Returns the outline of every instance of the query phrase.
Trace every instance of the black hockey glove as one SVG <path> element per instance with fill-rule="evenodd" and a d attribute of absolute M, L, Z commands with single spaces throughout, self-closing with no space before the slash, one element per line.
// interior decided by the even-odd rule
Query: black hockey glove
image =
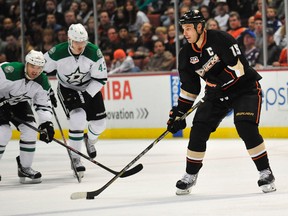
<path fill-rule="evenodd" d="M 51 89 L 49 93 L 50 101 L 51 99 L 52 106 L 56 108 L 57 106 L 57 100 L 55 96 L 54 91 Z"/>
<path fill-rule="evenodd" d="M 178 107 L 173 107 L 170 111 L 169 116 L 169 120 L 167 122 L 167 130 L 173 134 L 179 131 L 180 130 L 184 130 L 182 129 L 186 128 L 186 121 L 185 119 L 181 120 L 176 120 L 185 114 L 179 110 Z"/>
<path fill-rule="evenodd" d="M 40 131 L 41 130 L 39 139 L 42 141 L 46 142 L 47 143 L 51 142 L 53 140 L 54 134 L 55 133 L 54 130 L 53 123 L 49 121 L 42 123 L 39 127 Z"/>

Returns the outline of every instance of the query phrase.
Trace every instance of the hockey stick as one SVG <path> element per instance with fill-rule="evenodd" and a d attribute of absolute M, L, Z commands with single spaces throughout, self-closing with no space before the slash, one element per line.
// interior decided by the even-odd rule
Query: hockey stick
<path fill-rule="evenodd" d="M 93 163 L 97 165 L 111 173 L 115 175 L 119 175 L 120 173 L 120 172 L 115 171 L 94 160 L 82 153 L 73 148 L 54 138 L 53 137 L 53 141 L 72 151 L 88 160 Z M 121 171 L 121 176 L 118 177 L 127 177 L 133 175 L 137 173 L 143 169 L 143 165 L 142 164 L 138 164 L 138 165 L 134 167 L 129 170 L 124 170 L 127 172 L 123 172 Z M 27 126 L 32 129 L 40 133 L 41 132 L 42 132 L 41 130 L 26 122 L 22 120 L 15 116 L 12 116 L 12 119 Z"/>
<path fill-rule="evenodd" d="M 54 108 L 52 104 L 52 110 L 56 121 L 58 126 L 63 140 L 65 145 L 68 146 L 68 145 L 65 138 L 63 131 L 58 118 Z M 68 148 L 67 151 L 67 152 L 69 156 L 70 162 L 71 160 L 71 165 L 74 173 L 79 183 L 81 183 L 81 179 L 78 174 L 74 163 L 73 164 L 71 152 Z"/>
<path fill-rule="evenodd" d="M 88 192 L 76 192 L 72 193 L 70 198 L 73 200 L 78 199 L 85 199 L 83 198 L 89 199 L 93 199 L 97 196 L 102 192 L 118 178 L 137 161 L 144 155 L 155 145 L 166 136 L 169 132 L 167 129 L 166 131 L 161 134 L 158 138 L 145 149 L 134 159 L 127 165 L 115 176 L 112 179 L 99 189 L 94 191 Z M 176 121 L 182 120 L 184 119 L 191 113 L 201 105 L 204 101 L 201 99 L 200 101 L 191 108 L 182 116 L 178 119 Z"/>

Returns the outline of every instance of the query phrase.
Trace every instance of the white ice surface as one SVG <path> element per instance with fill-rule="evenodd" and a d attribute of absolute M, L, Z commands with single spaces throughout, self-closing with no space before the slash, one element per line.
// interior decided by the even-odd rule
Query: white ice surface
<path fill-rule="evenodd" d="M 204 165 L 199 175 L 197 184 L 190 195 L 182 196 L 175 196 L 175 182 L 184 175 L 187 139 L 163 139 L 142 157 L 137 163 L 142 163 L 145 167 L 139 174 L 125 178 L 119 178 L 93 200 L 82 199 L 78 200 L 71 200 L 70 195 L 74 192 L 82 192 L 97 190 L 107 183 L 114 175 L 83 158 L 86 169 L 85 176 L 81 184 L 73 177 L 68 156 L 65 148 L 56 143 L 46 144 L 39 141 L 33 165 L 34 170 L 42 171 L 42 184 L 26 185 L 20 184 L 17 174 L 17 167 L 15 158 L 19 153 L 19 146 L 17 141 L 11 141 L 8 145 L 0 164 L 0 173 L 2 177 L 0 184 L 0 215 L 18 215 L 32 216 L 36 215 L 83 216 L 174 216 L 190 215 L 197 216 L 205 215 L 222 216 L 288 216 L 288 139 L 282 139 L 266 140 L 266 145 L 270 159 L 270 163 L 276 178 L 277 192 L 265 194 L 257 187 L 258 173 L 243 144 L 240 140 L 209 140 Z M 100 140 L 97 144 L 98 155 L 95 160 L 114 170 L 119 171 L 124 167 L 154 141 L 152 140 Z M 85 153 L 84 145 L 82 151 Z"/>

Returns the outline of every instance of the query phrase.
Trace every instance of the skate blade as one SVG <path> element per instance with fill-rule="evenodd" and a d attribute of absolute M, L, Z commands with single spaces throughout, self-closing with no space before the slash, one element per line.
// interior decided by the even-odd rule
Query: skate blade
<path fill-rule="evenodd" d="M 20 177 L 19 182 L 22 184 L 38 184 L 42 182 L 42 179 L 41 178 L 33 179 L 27 178 L 26 180 L 26 177 Z"/>
<path fill-rule="evenodd" d="M 270 183 L 272 184 L 268 184 L 260 186 L 260 187 L 264 193 L 268 193 L 276 191 L 276 188 L 274 183 Z"/>
<path fill-rule="evenodd" d="M 77 172 L 77 173 L 79 177 L 79 178 L 83 178 L 84 176 L 84 171 L 81 171 Z M 76 179 L 77 178 L 74 172 L 73 175 Z"/>
<path fill-rule="evenodd" d="M 183 189 L 177 189 L 176 194 L 177 195 L 187 195 L 191 193 L 192 188 L 188 188 L 190 189 L 181 190 Z"/>

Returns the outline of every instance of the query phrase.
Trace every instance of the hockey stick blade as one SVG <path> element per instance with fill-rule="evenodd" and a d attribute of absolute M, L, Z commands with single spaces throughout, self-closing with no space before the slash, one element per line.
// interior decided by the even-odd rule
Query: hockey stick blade
<path fill-rule="evenodd" d="M 76 192 L 72 193 L 70 197 L 72 200 L 81 199 L 93 199 L 101 193 L 106 187 L 103 187 L 96 191 L 86 192 Z M 120 177 L 124 175 L 129 176 L 137 173 L 143 169 L 143 165 L 142 164 L 138 164 L 138 165 L 123 173 Z M 119 173 L 115 176 L 117 176 L 122 173 Z"/>
<path fill-rule="evenodd" d="M 129 170 L 125 170 L 125 172 L 120 171 L 120 172 L 115 171 L 104 165 L 92 159 L 86 155 L 69 146 L 57 139 L 53 138 L 53 142 L 54 141 L 59 144 L 66 148 L 83 157 L 93 163 L 99 166 L 109 172 L 120 177 L 121 178 L 127 177 L 133 175 L 137 173 L 143 169 L 143 165 L 141 164 L 140 164 L 133 168 Z M 43 132 L 39 129 L 19 118 L 15 116 L 11 116 L 13 117 L 11 118 L 18 122 L 25 125 L 30 128 L 40 133 L 41 132 Z M 121 175 L 118 174 L 122 173 L 121 174 Z"/>

